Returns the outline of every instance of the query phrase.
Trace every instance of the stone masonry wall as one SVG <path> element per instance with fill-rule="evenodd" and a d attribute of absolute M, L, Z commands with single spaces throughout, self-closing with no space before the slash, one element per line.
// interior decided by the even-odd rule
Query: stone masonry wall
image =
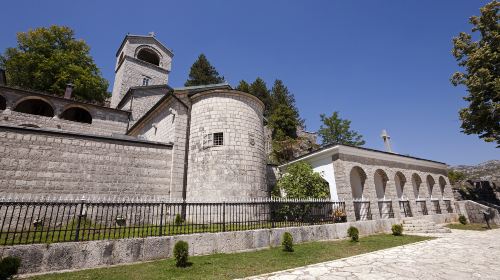
<path fill-rule="evenodd" d="M 415 201 L 420 200 L 424 201 L 427 207 L 429 215 L 436 214 L 433 201 L 438 201 L 442 213 L 447 213 L 447 208 L 443 198 L 454 202 L 451 186 L 444 170 L 433 169 L 422 167 L 408 165 L 395 162 L 388 163 L 384 161 L 360 157 L 344 157 L 333 160 L 333 167 L 335 171 L 335 178 L 339 199 L 348 201 L 346 205 L 349 220 L 354 220 L 354 207 L 352 202 L 353 196 L 350 180 L 350 172 L 356 166 L 361 168 L 366 174 L 366 180 L 364 184 L 363 195 L 363 200 L 370 201 L 371 214 L 373 215 L 373 219 L 380 219 L 378 200 L 375 184 L 375 172 L 380 169 L 384 171 L 389 179 L 386 184 L 385 199 L 392 201 L 392 205 L 395 217 L 404 217 L 404 210 L 400 207 L 396 187 L 396 173 L 401 172 L 406 180 L 403 185 L 402 191 L 404 200 L 410 201 L 410 208 L 413 216 L 422 216 L 419 205 Z M 415 191 L 412 180 L 413 174 L 417 174 L 422 181 L 418 189 L 418 196 Z M 429 174 L 434 180 L 432 200 L 429 194 L 427 178 Z M 446 183 L 443 194 L 441 192 L 439 182 L 439 177 L 443 177 Z"/>
<path fill-rule="evenodd" d="M 457 201 L 455 202 L 458 213 L 464 215 L 470 223 L 476 223 L 485 224 L 485 221 L 483 211 L 491 213 L 490 224 L 500 225 L 500 213 L 495 209 L 470 200 L 463 201 Z"/>
<path fill-rule="evenodd" d="M 0 196 L 56 196 L 96 198 L 113 197 L 117 196 L 151 198 L 157 197 L 162 198 L 168 197 L 171 178 L 172 146 L 152 142 L 67 133 L 55 132 L 39 129 L 0 126 Z"/>
<path fill-rule="evenodd" d="M 177 100 L 172 98 L 160 106 L 157 110 L 141 123 L 139 127 L 133 129 L 129 134 L 135 136 L 142 135 L 146 140 L 165 143 L 174 143 L 173 151 L 172 174 L 170 185 L 171 187 L 171 197 L 178 199 L 183 198 L 183 187 L 186 139 L 188 115 L 188 108 Z"/>
<path fill-rule="evenodd" d="M 188 175 L 187 198 L 210 200 L 267 197 L 268 193 L 265 180 L 266 174 L 266 157 L 264 144 L 263 111 L 263 104 L 256 98 L 248 94 L 230 90 L 214 90 L 196 96 L 192 98 Z M 214 146 L 204 144 L 207 135 L 222 132 L 224 136 L 224 142 L 222 146 Z"/>

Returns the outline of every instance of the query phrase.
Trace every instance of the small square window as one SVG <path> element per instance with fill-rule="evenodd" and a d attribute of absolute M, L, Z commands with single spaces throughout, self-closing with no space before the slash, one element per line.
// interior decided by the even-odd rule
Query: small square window
<path fill-rule="evenodd" d="M 151 79 L 147 78 L 143 78 L 143 81 L 142 85 L 144 86 L 148 86 L 149 84 L 149 80 Z"/>
<path fill-rule="evenodd" d="M 214 133 L 213 136 L 213 145 L 216 146 L 222 146 L 224 144 L 223 133 L 221 132 L 219 133 Z"/>

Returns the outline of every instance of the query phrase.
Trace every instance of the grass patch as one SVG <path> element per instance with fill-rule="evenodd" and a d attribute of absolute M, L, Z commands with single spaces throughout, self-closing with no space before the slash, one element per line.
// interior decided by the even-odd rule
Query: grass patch
<path fill-rule="evenodd" d="M 449 224 L 445 226 L 451 229 L 466 230 L 484 231 L 488 229 L 486 225 L 486 224 L 469 223 L 464 225 L 459 223 Z M 495 229 L 500 228 L 497 225 L 491 224 L 490 225 L 492 229 Z"/>
<path fill-rule="evenodd" d="M 351 256 L 425 240 L 433 239 L 429 237 L 407 235 L 403 236 L 394 236 L 385 234 L 362 237 L 359 242 L 354 243 L 348 240 L 343 240 L 324 242 L 314 242 L 294 245 L 295 253 L 284 252 L 281 247 L 252 252 L 228 254 L 218 254 L 203 256 L 190 257 L 191 266 L 186 268 L 176 268 L 174 259 L 169 259 L 139 264 L 97 269 L 92 269 L 70 273 L 52 274 L 34 277 L 29 279 L 47 280 L 56 279 L 78 280 L 89 279 L 116 280 L 129 279 L 233 279 L 288 269 L 302 266 Z"/>

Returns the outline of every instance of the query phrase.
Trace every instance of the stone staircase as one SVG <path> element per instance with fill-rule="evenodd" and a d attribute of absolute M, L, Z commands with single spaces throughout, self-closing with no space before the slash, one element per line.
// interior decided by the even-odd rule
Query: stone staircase
<path fill-rule="evenodd" d="M 418 219 L 412 218 L 414 219 L 403 219 L 403 226 L 404 232 L 409 233 L 407 234 L 416 233 L 450 233 L 451 231 L 450 229 L 426 219 Z"/>

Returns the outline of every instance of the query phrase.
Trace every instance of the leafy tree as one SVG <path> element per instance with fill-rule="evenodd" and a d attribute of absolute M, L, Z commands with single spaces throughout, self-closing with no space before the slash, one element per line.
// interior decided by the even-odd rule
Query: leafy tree
<path fill-rule="evenodd" d="M 82 40 L 75 40 L 74 31 L 68 27 L 54 25 L 47 28 L 43 27 L 23 32 L 17 34 L 18 47 L 14 48 L 7 48 L 3 56 L 0 56 L 0 67 L 5 68 L 8 80 L 11 85 L 34 90 L 45 91 L 61 95 L 64 94 L 67 83 L 74 83 L 73 96 L 78 99 L 89 101 L 104 101 L 108 96 L 107 90 L 108 82 L 104 79 L 89 53 L 90 47 Z"/>
<path fill-rule="evenodd" d="M 314 172 L 311 165 L 306 162 L 297 162 L 289 166 L 286 171 L 286 174 L 277 181 L 277 188 L 284 191 L 287 198 L 297 198 L 301 199 L 306 198 L 329 198 L 329 184 L 323 179 L 319 173 Z"/>
<path fill-rule="evenodd" d="M 302 124 L 298 110 L 295 105 L 295 97 L 288 90 L 281 80 L 276 80 L 271 91 L 271 109 L 269 117 L 269 124 L 273 131 L 273 139 L 282 140 L 287 137 L 294 139 L 297 139 L 297 127 Z"/>
<path fill-rule="evenodd" d="M 487 142 L 495 142 L 500 145 L 500 31 L 499 16 L 500 4 L 498 1 L 493 1 L 481 8 L 481 16 L 472 16 L 469 21 L 473 25 L 472 32 L 476 34 L 478 41 L 473 41 L 471 34 L 463 32 L 453 39 L 454 48 L 452 52 L 457 61 L 459 66 L 464 67 L 465 72 L 455 72 L 451 80 L 454 86 L 463 85 L 467 87 L 468 94 L 463 98 L 469 103 L 467 108 L 461 109 L 459 113 L 462 123 L 461 127 L 466 134 L 478 134 L 480 138 Z"/>
<path fill-rule="evenodd" d="M 236 90 L 242 91 L 243 92 L 250 93 L 250 86 L 246 81 L 242 80 L 241 80 L 236 88 Z"/>
<path fill-rule="evenodd" d="M 351 121 L 342 119 L 339 116 L 339 114 L 336 110 L 329 118 L 325 114 L 321 114 L 320 116 L 323 123 L 320 127 L 318 134 L 322 139 L 322 145 L 331 144 L 342 144 L 354 146 L 361 146 L 365 144 L 365 142 L 362 138 L 364 137 L 355 131 L 350 129 Z"/>
<path fill-rule="evenodd" d="M 269 117 L 270 111 L 272 106 L 271 102 L 272 102 L 270 95 L 270 93 L 264 80 L 259 77 L 257 77 L 255 81 L 251 83 L 249 89 L 249 93 L 250 93 L 258 98 L 263 102 L 265 106 L 264 113 L 264 117 Z"/>
<path fill-rule="evenodd" d="M 466 176 L 463 172 L 451 170 L 449 170 L 448 173 L 448 177 L 450 181 L 451 184 L 454 185 L 462 181 L 466 180 Z"/>
<path fill-rule="evenodd" d="M 203 85 L 216 84 L 224 82 L 224 77 L 219 75 L 217 71 L 210 63 L 204 54 L 200 54 L 197 60 L 192 65 L 190 70 L 189 79 L 185 82 L 185 86 L 194 86 Z"/>

